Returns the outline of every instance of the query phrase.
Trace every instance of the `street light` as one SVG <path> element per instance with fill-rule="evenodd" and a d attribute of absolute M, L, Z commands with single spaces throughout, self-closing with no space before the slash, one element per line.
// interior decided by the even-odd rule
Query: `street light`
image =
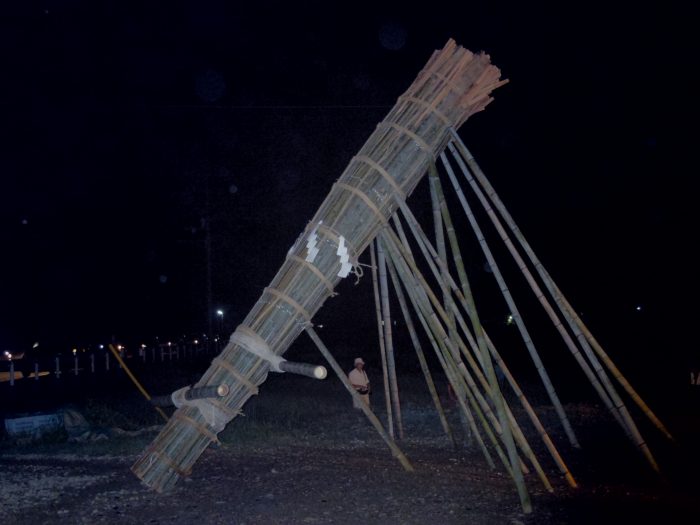
<path fill-rule="evenodd" d="M 219 318 L 219 333 L 222 334 L 223 332 L 223 322 L 224 314 L 223 310 L 220 309 L 216 311 L 216 314 Z"/>

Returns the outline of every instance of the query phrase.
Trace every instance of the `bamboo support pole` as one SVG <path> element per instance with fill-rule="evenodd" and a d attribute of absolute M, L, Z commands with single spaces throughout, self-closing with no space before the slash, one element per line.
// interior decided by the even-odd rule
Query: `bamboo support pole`
<path fill-rule="evenodd" d="M 501 425 L 477 387 L 471 375 L 462 361 L 458 357 L 459 353 L 465 357 L 468 363 L 487 392 L 489 391 L 488 384 L 471 355 L 467 347 L 459 336 L 453 341 L 449 340 L 449 336 L 435 316 L 437 324 L 442 332 L 438 334 L 440 340 L 447 339 L 446 346 L 456 353 L 454 358 L 458 368 L 468 384 L 472 385 L 475 395 L 487 416 L 491 419 L 497 432 L 501 434 Z M 433 304 L 432 316 L 438 315 L 449 329 L 449 317 L 413 261 L 408 264 L 419 285 L 427 296 L 428 302 Z M 400 256 L 404 257 L 405 250 L 392 230 L 388 229 L 383 237 L 396 252 L 395 258 Z M 420 235 L 414 229 L 414 225 L 409 223 L 422 250 L 424 248 L 420 240 Z M 429 260 L 436 279 L 441 280 L 434 267 Z M 458 321 L 462 318 L 456 308 L 452 311 L 456 314 Z M 466 335 L 470 336 L 469 331 L 462 325 Z"/>
<path fill-rule="evenodd" d="M 451 181 L 471 226 L 475 234 L 505 300 L 515 321 L 520 334 L 555 410 L 570 442 L 576 448 L 580 448 L 580 445 L 537 350 L 534 345 L 523 319 L 491 251 L 461 188 L 457 182 L 452 168 L 443 151 L 440 158 Z M 462 266 L 458 274 L 461 282 L 466 275 Z M 449 213 L 445 205 L 443 212 Z"/>
<path fill-rule="evenodd" d="M 443 221 L 435 185 L 439 184 L 439 180 L 435 164 L 431 163 L 428 174 L 433 218 L 433 222 L 435 233 L 435 241 L 438 251 L 438 255 L 443 264 L 441 268 L 442 279 L 440 280 L 443 297 L 443 304 L 444 308 L 448 313 L 450 327 L 455 326 L 454 314 L 452 311 L 452 299 L 450 291 L 448 287 L 444 285 L 448 266 L 447 261 L 447 252 L 444 238 Z M 450 335 L 453 339 L 456 335 L 456 329 Z"/>
<path fill-rule="evenodd" d="M 509 470 L 510 466 L 489 426 L 488 422 L 453 361 L 449 352 L 445 347 L 445 343 L 440 338 L 444 332 L 439 333 L 434 327 L 439 323 L 434 312 L 430 312 L 427 299 L 420 299 L 422 289 L 401 258 L 397 260 L 389 247 L 387 253 L 402 282 L 415 310 L 423 328 L 449 381 L 456 393 L 458 404 L 487 462 L 491 468 L 496 468 L 493 460 L 482 438 L 472 414 L 466 403 L 465 398 L 469 402 L 480 420 L 486 433 L 504 464 L 505 468 Z"/>
<path fill-rule="evenodd" d="M 509 459 L 504 455 L 496 438 L 486 422 L 486 420 L 481 412 L 480 405 L 475 400 L 474 393 L 479 394 L 476 386 L 464 367 L 455 366 L 455 362 L 452 360 L 452 367 L 462 370 L 462 376 L 466 378 L 468 386 L 464 390 L 470 402 L 475 408 L 489 437 L 494 445 L 499 456 L 510 476 L 516 481 Z M 444 353 L 445 361 L 451 361 L 452 355 L 458 360 L 460 355 L 452 350 L 448 352 L 443 347 L 450 346 L 449 337 L 436 320 L 430 325 L 435 334 Z M 525 441 L 523 450 L 534 466 L 546 489 L 551 492 L 553 489 L 532 451 Z M 434 312 L 428 312 L 430 309 L 429 301 L 424 297 L 422 303 L 418 308 L 426 310 L 426 314 L 434 319 Z M 423 285 L 414 284 L 405 284 L 409 293 L 414 290 L 419 293 L 424 292 Z M 526 497 L 522 502 L 524 510 L 529 508 L 529 496 L 524 486 L 524 480 L 522 480 L 523 484 L 521 488 L 525 493 Z M 528 472 L 526 465 L 515 455 L 519 463 L 517 471 Z M 492 416 L 492 424 L 498 427 L 498 421 Z M 524 440 L 524 436 L 518 432 L 517 437 Z M 511 424 L 517 425 L 511 415 Z M 456 388 L 456 392 L 460 392 L 461 388 Z M 490 410 L 486 405 L 485 410 Z M 398 259 L 397 263 L 403 262 Z M 445 368 L 448 372 L 450 367 Z M 522 472 L 520 475 L 522 479 Z M 481 401 L 484 402 L 482 397 Z"/>
<path fill-rule="evenodd" d="M 377 242 L 375 238 L 370 247 L 372 280 L 375 306 L 376 317 L 380 350 L 385 403 L 386 407 L 388 430 L 391 437 L 395 437 L 393 423 L 392 407 L 389 383 L 387 359 L 384 340 L 384 333 L 382 325 L 381 305 L 378 285 L 377 268 L 377 262 L 375 252 Z"/>
<path fill-rule="evenodd" d="M 610 371 L 615 379 L 619 382 L 642 411 L 657 428 L 671 441 L 675 441 L 671 434 L 660 420 L 644 401 L 609 357 L 602 347 L 580 318 L 552 280 L 544 268 L 542 268 L 555 293 L 555 297 L 559 297 L 565 309 L 566 309 L 580 331 L 576 334 L 578 338 L 585 337 Z"/>
<path fill-rule="evenodd" d="M 116 359 L 121 367 L 123 369 L 142 395 L 144 396 L 146 400 L 150 402 L 152 398 L 145 389 L 140 383 L 123 360 L 120 355 L 118 350 L 111 344 L 107 346 Z M 169 418 L 161 408 L 155 405 L 154 408 L 159 414 L 165 422 L 168 422 Z"/>
<path fill-rule="evenodd" d="M 494 417 L 489 406 L 481 396 L 477 387 L 461 360 L 458 367 L 467 381 L 476 397 L 479 401 L 482 409 L 493 420 L 494 428 L 501 427 L 499 432 L 508 452 L 508 459 L 505 464 L 510 463 L 510 472 L 516 486 L 524 512 L 531 512 L 532 508 L 530 500 L 523 477 L 523 470 L 527 470 L 518 456 L 515 446 L 515 441 L 511 432 L 511 424 L 518 425 L 513 419 L 509 420 L 506 414 L 502 396 L 499 417 Z M 523 441 L 521 445 L 525 454 L 530 458 L 538 473 L 543 479 L 545 486 L 552 488 L 527 443 Z M 387 245 L 392 252 L 392 259 L 397 262 L 398 252 L 395 239 L 390 235 L 385 235 L 386 232 L 393 233 L 389 228 L 380 232 L 380 237 Z M 440 323 L 434 323 L 435 328 L 441 333 L 439 339 L 447 343 L 449 339 Z M 459 354 L 450 343 L 446 345 L 452 348 L 453 356 L 457 357 Z M 422 284 L 423 291 L 430 291 L 426 284 Z M 418 276 L 417 268 L 412 268 L 414 275 Z M 521 432 L 519 437 L 524 438 Z M 436 307 L 441 307 L 437 302 Z"/>
<path fill-rule="evenodd" d="M 341 381 L 345 388 L 358 403 L 364 413 L 385 442 L 389 447 L 394 457 L 397 458 L 406 471 L 412 472 L 414 470 L 408 459 L 400 449 L 393 439 L 387 433 L 384 429 L 379 420 L 369 407 L 361 400 L 359 395 L 350 383 L 345 373 L 315 331 L 312 326 L 307 326 L 305 330 Z"/>
<path fill-rule="evenodd" d="M 608 393 L 600 382 L 559 319 L 552 307 L 527 267 L 524 261 L 516 251 L 509 237 L 498 221 L 489 205 L 481 201 L 497 227 L 501 226 L 499 230 L 499 234 L 514 258 L 518 267 L 525 277 L 536 297 L 547 313 L 555 328 L 559 333 L 567 347 L 582 369 L 599 396 L 613 416 L 626 432 L 630 435 L 629 429 L 626 425 Z M 468 181 L 473 180 L 463 163 L 458 162 L 459 156 L 454 156 Z M 461 193 L 461 188 L 454 188 L 457 193 Z"/>
<path fill-rule="evenodd" d="M 491 352 L 494 360 L 503 372 L 505 377 L 516 396 L 520 401 L 532 423 L 537 431 L 555 463 L 566 480 L 569 485 L 573 488 L 577 488 L 578 486 L 572 474 L 556 448 L 539 418 L 507 366 L 493 344 L 489 344 L 489 349 Z"/>
<path fill-rule="evenodd" d="M 392 328 L 387 278 L 386 271 L 386 261 L 384 251 L 380 243 L 376 243 L 381 302 L 383 317 L 384 336 L 388 369 L 389 381 L 394 416 L 396 420 L 396 426 L 398 430 L 399 439 L 404 440 L 404 434 L 397 378 L 393 345 Z"/>
<path fill-rule="evenodd" d="M 508 248 L 521 266 L 533 289 L 547 312 L 557 320 L 557 328 L 565 339 L 567 346 L 571 349 L 575 349 L 575 356 L 580 363 L 585 362 L 566 331 L 531 275 L 498 218 L 469 170 L 464 163 L 467 157 L 459 152 L 452 141 L 449 148 L 478 197 Z M 595 372 L 602 382 L 607 394 L 602 396 L 603 400 L 608 399 L 613 413 L 623 429 L 631 440 L 637 447 L 655 471 L 659 472 L 659 467 L 648 446 L 623 402 L 588 345 L 582 345 L 584 352 L 595 368 Z M 556 301 L 556 297 L 550 285 L 549 290 L 552 294 L 565 319 L 570 318 L 567 314 L 566 308 L 563 308 L 560 301 Z M 480 179 L 486 180 L 485 176 L 473 160 L 470 154 L 473 166 L 480 172 Z M 594 386 L 601 396 L 600 384 L 593 376 Z M 544 279 L 545 286 L 549 286 L 549 281 Z M 463 145 L 460 139 L 456 146 Z M 593 374 L 587 374 L 590 381 Z M 570 326 L 575 323 L 570 319 Z M 585 369 L 591 371 L 587 364 Z M 534 256 L 534 251 L 529 250 Z M 457 134 L 452 130 L 453 135 Z"/>
<path fill-rule="evenodd" d="M 535 469 L 543 484 L 548 491 L 554 491 L 545 473 L 505 401 L 500 390 L 482 328 L 476 311 L 476 307 L 465 275 L 465 282 L 466 302 L 465 309 L 469 312 L 473 328 L 475 332 L 480 353 L 482 357 L 481 363 L 486 375 L 487 380 L 482 382 L 483 389 L 488 393 L 496 409 L 501 430 L 501 436 L 506 446 L 514 469 L 518 459 L 515 449 L 516 441 Z M 424 250 L 425 246 L 429 246 L 429 241 L 406 206 L 401 205 L 401 208 L 416 239 L 427 260 L 431 259 Z M 445 296 L 449 294 L 449 287 L 444 280 L 450 275 L 444 260 L 438 254 L 437 259 L 441 264 L 442 270 L 440 274 L 435 271 L 435 277 L 439 282 Z M 478 368 L 474 363 L 471 367 L 479 377 Z M 447 322 L 453 325 L 453 320 L 448 317 Z M 450 306 L 452 301 L 450 296 L 447 301 Z M 431 252 L 435 258 L 434 248 Z M 465 326 L 464 330 L 468 335 L 468 331 Z M 432 200 L 437 204 L 437 199 Z M 515 436 L 511 435 L 511 429 Z M 458 309 L 454 308 L 455 314 Z"/>
<path fill-rule="evenodd" d="M 403 249 L 401 256 L 406 258 L 411 265 L 415 265 L 415 260 L 408 240 L 403 229 L 399 215 L 395 213 L 392 217 L 392 220 L 400 239 L 400 243 Z M 474 425 L 474 419 L 468 407 L 462 403 L 457 403 L 460 407 L 460 415 L 462 423 L 465 428 L 467 436 L 471 436 L 476 431 L 476 438 L 481 444 L 483 441 L 478 433 L 478 429 Z M 447 375 L 447 364 L 443 362 L 444 360 L 440 352 L 441 351 L 434 341 L 426 323 L 416 305 L 415 301 L 413 301 L 414 309 L 419 316 L 424 330 L 431 338 L 432 345 L 443 368 Z M 448 381 L 454 390 L 456 386 L 450 381 L 448 376 Z M 409 293 L 416 288 L 406 288 Z M 489 456 L 488 459 L 493 469 L 493 464 Z"/>
<path fill-rule="evenodd" d="M 401 288 L 401 284 L 391 261 L 389 259 L 387 266 L 398 301 L 415 351 L 430 394 L 437 411 L 443 429 L 450 440 L 456 447 L 456 442 L 446 418 L 442 405 L 423 351 L 408 308 L 405 297 Z"/>
<path fill-rule="evenodd" d="M 488 348 L 497 364 L 502 370 L 510 385 L 544 443 L 560 471 L 571 487 L 576 488 L 577 484 L 529 402 L 505 364 L 488 336 L 485 336 Z M 449 210 L 446 204 L 442 188 L 435 165 L 432 165 L 430 174 L 431 190 L 434 208 L 438 208 L 445 226 L 450 244 L 454 261 L 462 287 L 463 291 L 467 289 L 466 272 L 463 263 L 460 249 Z M 447 268 L 446 259 L 440 252 L 440 257 Z M 443 277 L 445 276 L 445 269 L 442 269 Z M 442 252 L 447 252 L 443 247 Z"/>
<path fill-rule="evenodd" d="M 469 289 L 466 273 L 463 265 L 457 263 L 462 263 L 461 254 L 452 223 L 452 219 L 446 204 L 437 170 L 434 164 L 430 167 L 429 178 L 434 221 L 436 226 L 436 240 L 438 247 L 438 254 L 442 264 L 440 269 L 443 280 L 447 280 L 447 254 L 442 227 L 443 221 L 447 231 L 451 246 L 455 255 L 455 266 L 463 273 L 459 274 L 463 292 Z M 494 359 L 507 376 L 510 385 L 542 439 L 563 476 L 572 487 L 576 487 L 576 483 L 568 468 L 562 459 L 524 394 L 506 368 L 504 363 L 490 339 L 486 335 L 485 339 L 489 350 Z M 553 492 L 553 488 L 531 449 L 528 456 L 535 457 L 533 464 L 548 491 Z M 455 308 L 451 304 L 451 297 L 447 296 L 445 303 L 445 308 Z M 454 311 L 450 317 L 450 324 L 455 322 Z M 516 424 L 513 431 L 520 432 Z M 513 416 L 508 408 L 509 417 Z M 443 290 L 448 286 L 443 285 Z M 527 443 L 523 435 L 523 441 Z"/>
<path fill-rule="evenodd" d="M 504 418 L 509 421 L 509 428 L 512 426 L 516 441 L 533 465 L 544 486 L 551 491 L 551 485 L 525 437 L 510 410 L 504 402 Z M 404 214 L 418 244 L 430 266 L 436 279 L 440 282 L 441 276 L 437 271 L 431 261 L 431 257 L 427 254 L 428 248 L 433 258 L 438 260 L 434 250 L 417 222 L 408 208 L 402 205 L 401 209 Z M 461 340 L 457 339 L 464 356 L 479 379 L 485 392 L 493 399 L 494 394 L 488 381 L 482 374 Z M 449 324 L 449 319 L 444 312 L 432 293 L 430 299 L 436 309 L 440 311 L 443 321 Z M 493 419 L 491 411 L 481 396 L 475 384 L 473 389 L 488 416 Z M 459 313 L 455 307 L 454 311 L 461 322 L 463 330 L 469 338 L 470 334 Z M 500 416 L 498 421 L 494 421 L 494 425 L 500 435 L 503 425 Z M 469 384 L 473 384 L 473 380 L 469 374 L 463 371 Z M 459 293 L 453 280 L 452 287 Z M 426 281 L 422 280 L 423 286 L 427 288 Z M 419 275 L 417 268 L 413 272 Z M 469 307 L 465 305 L 465 309 L 469 311 Z M 501 395 L 499 389 L 497 395 Z M 474 309 L 472 300 L 472 310 Z M 483 344 L 486 345 L 486 339 Z M 472 340 L 472 346 L 475 346 Z M 495 372 L 493 378 L 495 381 Z"/>

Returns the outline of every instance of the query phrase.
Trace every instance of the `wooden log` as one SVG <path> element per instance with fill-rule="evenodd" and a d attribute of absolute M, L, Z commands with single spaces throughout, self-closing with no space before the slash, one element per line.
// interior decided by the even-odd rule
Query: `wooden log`
<path fill-rule="evenodd" d="M 490 92 L 505 82 L 499 79 L 500 73 L 486 54 L 474 54 L 449 40 L 443 49 L 435 52 L 416 79 L 350 162 L 303 233 L 293 245 L 280 269 L 234 334 L 246 333 L 251 347 L 261 347 L 281 356 L 306 327 L 340 280 L 357 264 L 357 259 L 403 200 L 410 195 L 428 168 L 450 139 L 450 129 L 458 127 L 471 115 L 484 109 L 491 100 Z M 180 407 L 157 437 L 132 466 L 132 470 L 147 486 L 161 492 L 173 487 L 181 477 L 186 476 L 202 453 L 225 426 L 227 420 L 233 419 L 267 376 L 270 364 L 237 342 L 230 341 L 195 386 L 227 383 L 231 392 L 219 403 L 205 400 L 218 415 L 215 421 L 208 421 L 197 407 Z"/>

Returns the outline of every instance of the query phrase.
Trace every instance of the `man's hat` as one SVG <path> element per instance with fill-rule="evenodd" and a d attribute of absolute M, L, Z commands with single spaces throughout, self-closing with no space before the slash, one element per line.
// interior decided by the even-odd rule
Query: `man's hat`
<path fill-rule="evenodd" d="M 357 357 L 356 359 L 355 357 L 354 363 L 355 365 L 359 364 L 363 364 L 364 365 L 365 363 L 361 357 Z"/>

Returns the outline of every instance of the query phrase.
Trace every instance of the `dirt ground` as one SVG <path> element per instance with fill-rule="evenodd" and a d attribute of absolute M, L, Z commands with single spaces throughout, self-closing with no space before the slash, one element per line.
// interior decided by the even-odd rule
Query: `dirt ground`
<path fill-rule="evenodd" d="M 455 447 L 441 434 L 405 438 L 400 444 L 416 471 L 406 473 L 366 421 L 352 413 L 342 416 L 330 434 L 311 427 L 279 439 L 260 439 L 242 444 L 222 439 L 223 445 L 207 449 L 190 476 L 165 495 L 148 490 L 129 470 L 137 454 L 95 456 L 81 453 L 80 443 L 57 454 L 7 451 L 0 456 L 1 500 L 4 524 L 250 524 L 492 524 L 535 525 L 609 523 L 686 523 L 691 513 L 697 514 L 697 458 L 686 455 L 685 443 L 663 448 L 660 462 L 668 471 L 665 479 L 655 475 L 627 440 L 614 437 L 620 432 L 590 407 L 578 407 L 577 412 L 583 450 L 560 448 L 580 486 L 576 489 L 569 488 L 550 462 L 542 461 L 556 492 L 549 494 L 533 473 L 526 478 L 534 512 L 524 515 L 511 479 L 501 469 L 491 470 L 476 447 Z M 697 416 L 686 421 L 685 436 L 697 431 Z M 145 437 L 145 444 L 153 438 L 153 434 Z M 413 433 L 417 427 L 406 426 Z"/>

